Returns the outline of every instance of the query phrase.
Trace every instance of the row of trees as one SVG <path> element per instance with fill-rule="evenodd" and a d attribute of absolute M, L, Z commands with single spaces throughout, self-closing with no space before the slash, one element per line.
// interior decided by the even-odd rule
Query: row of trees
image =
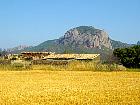
<path fill-rule="evenodd" d="M 123 65 L 129 68 L 140 68 L 140 45 L 137 45 L 132 47 L 126 48 L 119 48 L 114 50 L 113 54 L 117 57 L 118 57 L 118 58 Z"/>

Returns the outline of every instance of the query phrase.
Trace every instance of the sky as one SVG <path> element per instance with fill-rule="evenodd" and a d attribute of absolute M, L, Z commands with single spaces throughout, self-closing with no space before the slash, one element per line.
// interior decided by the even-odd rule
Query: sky
<path fill-rule="evenodd" d="M 140 0 L 0 0 L 0 48 L 11 48 L 20 45 L 26 45 L 35 46 L 43 42 L 48 40 L 57 39 L 62 36 L 63 36 L 65 32 L 72 28 L 80 26 L 92 26 L 96 28 L 102 29 L 106 31 L 112 39 L 121 41 L 127 43 L 137 43 L 138 40 L 140 40 Z"/>

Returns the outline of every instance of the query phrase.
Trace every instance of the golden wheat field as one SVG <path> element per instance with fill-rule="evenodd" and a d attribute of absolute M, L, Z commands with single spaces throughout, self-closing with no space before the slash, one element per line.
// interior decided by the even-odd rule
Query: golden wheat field
<path fill-rule="evenodd" d="M 29 71 L 0 71 L 0 105 L 139 105 L 140 103 L 140 73 L 138 72 L 103 72 L 81 71 L 58 71 L 42 70 L 31 70 Z"/>

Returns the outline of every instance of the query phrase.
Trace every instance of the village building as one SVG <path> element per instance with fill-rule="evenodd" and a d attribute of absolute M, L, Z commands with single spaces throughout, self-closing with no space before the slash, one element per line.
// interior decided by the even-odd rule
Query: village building
<path fill-rule="evenodd" d="M 95 58 L 99 58 L 100 54 L 51 54 L 45 57 L 45 59 L 59 60 L 94 60 Z"/>
<path fill-rule="evenodd" d="M 21 55 L 22 55 L 22 59 L 29 59 L 34 60 L 38 60 L 42 59 L 47 56 L 53 54 L 52 52 L 22 52 Z"/>
<path fill-rule="evenodd" d="M 51 52 L 22 52 L 21 55 L 22 55 L 22 59 L 26 59 L 39 60 L 91 60 L 89 61 L 94 60 L 99 61 L 100 59 L 100 54 L 58 54 Z"/>

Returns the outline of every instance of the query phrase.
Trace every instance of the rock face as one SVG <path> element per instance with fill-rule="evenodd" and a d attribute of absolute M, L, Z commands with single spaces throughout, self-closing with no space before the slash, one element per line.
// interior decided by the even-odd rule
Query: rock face
<path fill-rule="evenodd" d="M 108 35 L 105 31 L 98 29 L 93 28 L 95 27 L 89 26 L 79 26 L 81 27 L 77 27 L 70 30 L 66 32 L 64 36 L 58 39 L 58 43 L 63 45 L 67 45 L 67 44 L 75 46 L 81 46 L 81 45 L 87 48 L 97 48 L 102 49 L 100 48 L 105 47 L 111 49 L 112 49 L 111 41 Z"/>
<path fill-rule="evenodd" d="M 108 57 L 106 56 L 111 53 L 112 53 L 113 49 L 119 48 L 123 48 L 127 47 L 132 46 L 132 45 L 118 41 L 113 40 L 109 38 L 108 34 L 103 30 L 94 28 L 95 27 L 89 26 L 81 26 L 79 27 L 78 27 L 71 29 L 65 33 L 62 37 L 58 39 L 50 40 L 44 42 L 36 46 L 32 47 L 30 47 L 24 50 L 25 51 L 44 51 L 60 53 L 92 53 L 97 53 L 102 55 L 102 58 Z"/>

